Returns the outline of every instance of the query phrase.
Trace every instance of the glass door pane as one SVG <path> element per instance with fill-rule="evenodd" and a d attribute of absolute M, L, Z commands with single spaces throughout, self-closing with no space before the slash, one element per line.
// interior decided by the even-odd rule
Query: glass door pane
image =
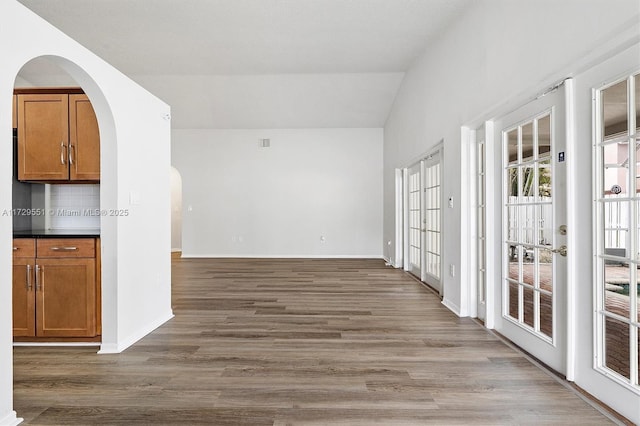
<path fill-rule="evenodd" d="M 598 299 L 596 338 L 599 351 L 603 356 L 596 359 L 598 367 L 620 382 L 639 388 L 639 350 L 638 346 L 639 306 L 640 230 L 640 151 L 638 145 L 639 76 L 635 74 L 598 91 L 598 140 L 595 150 L 598 174 L 597 198 L 595 209 L 597 216 L 598 279 L 596 283 Z"/>
<path fill-rule="evenodd" d="M 553 135 L 551 127 L 552 113 L 548 111 L 503 132 L 506 157 L 504 188 L 506 196 L 504 208 L 506 224 L 505 257 L 508 261 L 505 284 L 507 297 L 505 314 L 524 328 L 550 342 L 553 336 L 554 272 L 553 254 L 550 249 L 553 242 L 553 173 L 550 158 L 553 147 Z"/>
<path fill-rule="evenodd" d="M 420 278 L 422 265 L 421 246 L 421 182 L 420 163 L 409 169 L 408 176 L 408 210 L 407 217 L 409 244 L 408 243 L 409 254 L 409 272 Z"/>

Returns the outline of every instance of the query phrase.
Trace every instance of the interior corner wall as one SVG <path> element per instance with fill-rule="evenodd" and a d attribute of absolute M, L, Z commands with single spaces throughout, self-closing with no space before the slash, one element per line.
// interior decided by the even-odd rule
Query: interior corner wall
<path fill-rule="evenodd" d="M 170 168 L 170 136 L 169 107 L 126 77 L 16 1 L 0 1 L 0 53 L 2 60 L 0 71 L 0 141 L 0 159 L 5 162 L 0 167 L 0 194 L 11 194 L 12 157 L 11 100 L 16 76 L 23 65 L 35 57 L 48 56 L 64 67 L 83 88 L 91 100 L 99 120 L 101 143 L 101 207 L 106 212 L 101 218 L 103 313 L 103 347 L 110 351 L 121 350 L 171 317 L 169 172 Z M 13 388 L 11 274 L 0 274 L 0 424 L 15 424 L 18 420 L 13 409 Z M 11 239 L 12 220 L 10 215 L 0 215 L 0 270 L 12 271 Z M 11 211 L 11 195 L 0 197 L 0 211 Z M 128 211 L 127 216 L 118 214 L 122 211 Z"/>
<path fill-rule="evenodd" d="M 382 258 L 382 128 L 362 129 L 275 129 L 233 130 L 173 130 L 172 161 L 182 176 L 183 188 L 183 257 L 357 257 Z M 259 147 L 259 139 L 270 139 L 270 148 Z"/>
<path fill-rule="evenodd" d="M 638 2 L 634 0 L 564 0 L 560 2 L 552 0 L 519 1 L 494 0 L 476 2 L 441 34 L 416 61 L 405 75 L 384 128 L 384 228 L 383 241 L 391 241 L 395 247 L 395 169 L 405 167 L 444 138 L 444 165 L 443 198 L 454 198 L 454 208 L 443 214 L 443 269 L 448 272 L 452 264 L 458 272 L 454 277 L 447 273 L 443 278 L 445 304 L 459 315 L 468 315 L 469 305 L 461 290 L 461 277 L 465 275 L 462 255 L 470 243 L 462 233 L 461 197 L 466 193 L 461 177 L 464 164 L 461 153 L 461 127 L 482 117 L 489 120 L 488 114 L 502 108 L 515 107 L 574 70 L 570 65 L 578 63 L 622 33 L 638 27 Z"/>

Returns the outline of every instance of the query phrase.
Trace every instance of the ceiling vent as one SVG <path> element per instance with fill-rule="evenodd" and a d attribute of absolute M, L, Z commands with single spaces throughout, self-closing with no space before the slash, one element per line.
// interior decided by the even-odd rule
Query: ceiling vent
<path fill-rule="evenodd" d="M 270 146 L 270 139 L 259 139 L 259 146 L 262 148 L 269 148 Z"/>

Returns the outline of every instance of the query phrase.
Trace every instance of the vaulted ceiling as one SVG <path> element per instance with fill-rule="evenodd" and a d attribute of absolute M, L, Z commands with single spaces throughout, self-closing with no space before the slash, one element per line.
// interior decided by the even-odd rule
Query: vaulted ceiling
<path fill-rule="evenodd" d="M 23 4 L 122 71 L 172 106 L 174 128 L 226 128 L 377 127 L 383 126 L 404 73 L 433 40 L 470 4 L 469 0 L 93 0 L 18 0 Z M 64 80 L 54 68 L 41 61 L 35 61 L 22 70 L 20 77 L 35 85 L 58 84 Z"/>

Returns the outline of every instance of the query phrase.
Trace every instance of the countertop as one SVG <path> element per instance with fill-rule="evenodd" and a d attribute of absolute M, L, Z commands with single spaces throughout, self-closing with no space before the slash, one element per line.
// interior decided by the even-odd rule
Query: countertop
<path fill-rule="evenodd" d="M 91 238 L 100 237 L 100 229 L 58 229 L 54 230 L 50 229 L 30 229 L 26 230 L 13 230 L 13 238 L 84 238 L 82 237 Z"/>

